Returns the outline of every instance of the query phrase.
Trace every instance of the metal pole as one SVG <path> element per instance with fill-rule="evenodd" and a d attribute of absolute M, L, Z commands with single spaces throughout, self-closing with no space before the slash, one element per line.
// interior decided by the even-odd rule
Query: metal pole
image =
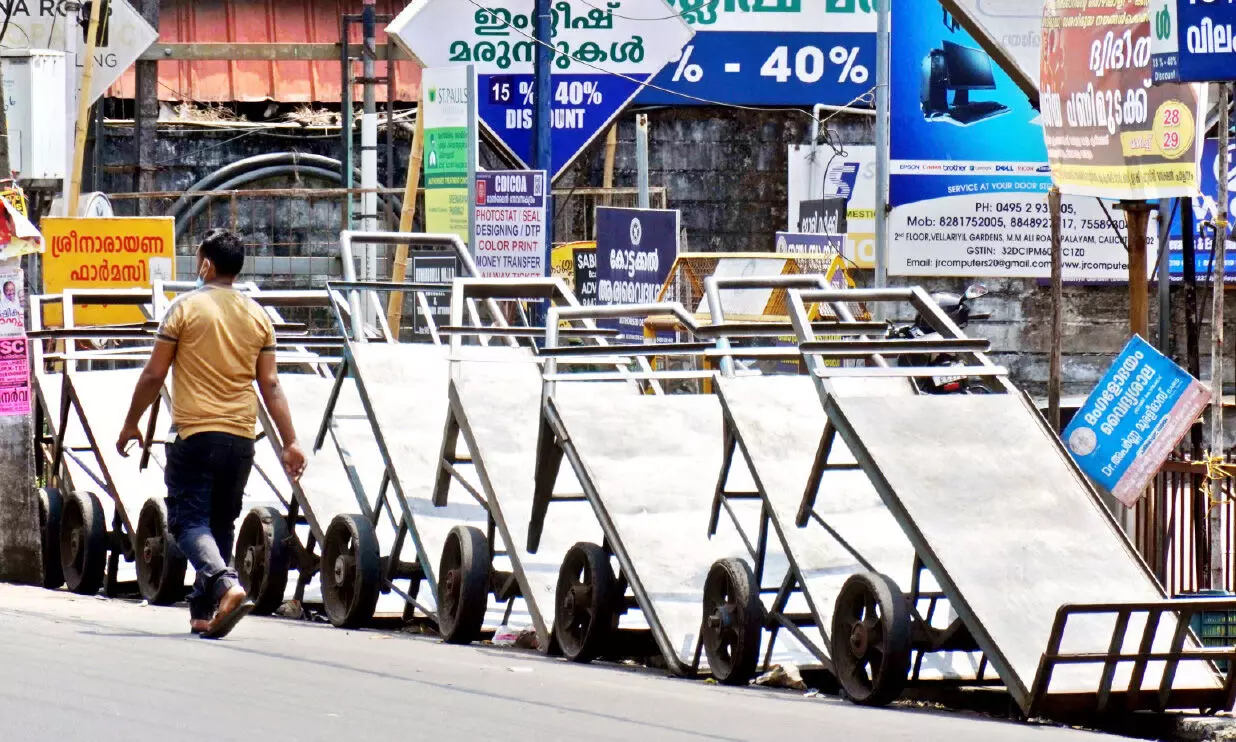
<path fill-rule="evenodd" d="M 1158 278 L 1159 320 L 1158 347 L 1166 355 L 1170 355 L 1171 322 L 1170 283 L 1169 267 L 1168 263 L 1169 251 L 1170 230 L 1173 212 L 1173 204 L 1178 210 L 1182 203 L 1181 199 L 1168 200 L 1162 198 L 1159 209 L 1159 228 L 1158 243 L 1159 249 L 1157 273 Z"/>
<path fill-rule="evenodd" d="M 1223 410 L 1223 364 L 1225 269 L 1228 235 L 1229 202 L 1228 179 L 1229 167 L 1230 117 L 1229 113 L 1231 90 L 1229 83 L 1219 83 L 1218 205 L 1213 248 L 1213 300 L 1211 330 L 1211 385 L 1212 389 L 1210 455 L 1223 458 L 1225 449 Z M 1207 506 L 1210 550 L 1209 558 L 1210 589 L 1226 589 L 1225 561 L 1226 555 L 1223 546 L 1223 511 L 1212 503 Z M 1217 476 L 1210 481 L 1212 497 L 1217 499 L 1221 490 L 1221 481 Z"/>
<path fill-rule="evenodd" d="M 475 231 L 476 175 L 478 170 L 479 144 L 479 131 L 477 95 L 477 76 L 474 66 L 467 65 L 467 99 L 468 103 L 467 132 L 467 170 L 468 174 L 467 193 L 467 245 L 469 253 L 475 256 Z"/>
<path fill-rule="evenodd" d="M 351 55 L 350 54 L 350 33 L 351 23 L 350 16 L 345 15 L 342 22 L 341 55 L 341 132 L 343 151 L 342 186 L 350 191 L 354 185 L 353 123 L 354 123 Z M 353 230 L 354 204 L 351 192 L 344 196 L 343 223 L 342 230 Z"/>
<path fill-rule="evenodd" d="M 554 210 L 552 186 L 555 174 L 552 159 L 551 117 L 552 109 L 552 25 L 551 0 L 535 0 L 535 11 L 536 20 L 534 34 L 536 42 L 534 97 L 535 103 L 533 156 L 535 169 L 547 172 L 546 223 L 544 270 L 546 276 L 551 275 L 552 265 Z"/>
<path fill-rule="evenodd" d="M 361 187 L 366 191 L 362 197 L 362 229 L 367 232 L 377 231 L 377 189 L 379 185 L 377 160 L 378 146 L 376 91 L 376 0 L 365 0 L 362 14 L 363 40 L 362 56 L 363 62 L 363 113 L 361 127 Z M 367 245 L 360 250 L 361 274 L 366 281 L 378 279 L 376 254 L 377 246 Z"/>
<path fill-rule="evenodd" d="M 888 285 L 888 248 L 887 241 L 888 187 L 890 164 L 889 137 L 890 119 L 890 23 L 891 0 L 882 0 L 878 3 L 877 22 L 877 68 L 875 144 L 876 150 L 876 199 L 875 272 L 874 279 L 876 288 L 882 288 Z"/>
<path fill-rule="evenodd" d="M 1062 377 L 1063 309 L 1061 194 L 1057 186 L 1052 186 L 1048 193 L 1049 210 L 1051 222 L 1051 336 L 1048 391 L 1049 420 L 1053 428 L 1058 432 L 1062 431 L 1060 409 Z"/>
<path fill-rule="evenodd" d="M 91 6 L 81 84 L 79 92 L 73 155 L 73 166 L 70 172 L 70 188 L 66 198 L 66 213 L 70 216 L 77 216 L 81 187 L 82 170 L 84 165 L 86 140 L 90 119 L 89 112 L 92 104 L 91 93 L 95 63 L 95 53 L 102 7 L 102 0 L 93 0 Z"/>
<path fill-rule="evenodd" d="M 636 142 L 638 182 L 638 209 L 650 209 L 649 180 L 649 138 L 648 119 L 646 115 L 641 114 L 636 116 Z"/>

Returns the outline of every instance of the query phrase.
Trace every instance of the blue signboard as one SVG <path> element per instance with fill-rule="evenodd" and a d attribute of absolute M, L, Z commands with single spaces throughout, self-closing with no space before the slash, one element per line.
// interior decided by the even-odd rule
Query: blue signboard
<path fill-rule="evenodd" d="M 750 105 L 796 105 L 871 106 L 874 101 L 862 99 L 873 86 L 876 66 L 875 37 L 873 33 L 827 33 L 714 31 L 699 33 L 677 61 L 668 65 L 636 99 L 638 103 L 653 105 L 707 105 L 709 101 Z"/>
<path fill-rule="evenodd" d="M 668 4 L 698 33 L 636 99 L 638 103 L 663 105 L 707 105 L 709 101 L 750 105 L 871 105 L 873 101 L 859 101 L 873 88 L 876 66 L 875 43 L 876 9 L 874 0 L 668 0 Z"/>
<path fill-rule="evenodd" d="M 1150 19 L 1151 25 L 1152 79 L 1154 83 L 1203 82 L 1236 81 L 1236 41 L 1233 37 L 1233 28 L 1236 24 L 1236 5 L 1230 0 L 1155 0 L 1152 5 Z"/>
<path fill-rule="evenodd" d="M 598 207 L 596 211 L 597 246 L 596 251 L 597 304 L 610 305 L 655 302 L 678 254 L 680 214 L 677 210 L 653 210 Z M 644 338 L 642 322 L 634 317 L 599 324 L 619 330 L 621 339 L 640 341 Z"/>
<path fill-rule="evenodd" d="M 1201 197 L 1191 200 L 1194 216 L 1195 271 L 1199 281 L 1205 282 L 1207 277 L 1213 270 L 1212 258 L 1213 228 L 1204 222 L 1212 222 L 1217 218 L 1218 168 L 1218 145 L 1216 140 L 1210 139 L 1204 143 L 1201 160 Z M 1174 213 L 1170 232 L 1168 265 L 1170 279 L 1174 281 L 1182 280 L 1183 274 L 1183 220 L 1178 208 Z M 1226 257 L 1226 283 L 1236 283 L 1236 250 L 1229 247 Z M 1229 183 L 1233 182 L 1236 170 L 1229 171 Z M 1232 203 L 1236 203 L 1236 189 L 1231 190 Z M 1230 154 L 1236 153 L 1236 144 L 1229 148 Z M 1186 205 L 1191 202 L 1187 200 L 1181 202 Z M 1236 167 L 1236 159 L 1231 163 Z"/>
<path fill-rule="evenodd" d="M 1127 506 L 1131 506 L 1140 498 L 1166 458 L 1197 419 L 1209 400 L 1209 390 L 1140 337 L 1135 336 L 1126 346 L 1063 433 L 1069 451 L 1085 473 Z"/>
<path fill-rule="evenodd" d="M 552 168 L 555 173 L 561 172 L 623 108 L 640 87 L 641 82 L 621 77 L 599 74 L 574 74 L 569 76 L 555 76 L 552 80 L 553 101 L 551 114 Z M 529 163 L 533 162 L 534 107 L 535 103 L 533 75 L 478 75 L 478 116 L 520 162 Z"/>

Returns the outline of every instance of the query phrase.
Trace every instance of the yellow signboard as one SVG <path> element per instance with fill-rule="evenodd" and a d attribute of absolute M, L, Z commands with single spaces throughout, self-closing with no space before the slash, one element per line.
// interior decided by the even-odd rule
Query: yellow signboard
<path fill-rule="evenodd" d="M 120 217 L 116 218 L 47 218 L 41 223 L 46 247 L 43 257 L 44 291 L 55 295 L 71 288 L 121 289 L 128 288 L 150 288 L 154 280 L 173 280 L 175 276 L 175 242 L 174 219 L 170 217 Z M 89 306 L 77 311 L 73 319 L 77 325 L 119 324 L 141 322 L 144 318 L 140 310 L 130 306 Z M 45 320 L 48 325 L 60 325 L 59 312 L 49 311 Z"/>

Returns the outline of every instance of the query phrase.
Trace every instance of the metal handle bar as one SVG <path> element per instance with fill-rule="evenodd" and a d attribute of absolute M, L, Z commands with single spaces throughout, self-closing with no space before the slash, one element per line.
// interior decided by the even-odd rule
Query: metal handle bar
<path fill-rule="evenodd" d="M 980 353 L 990 350 L 990 343 L 983 339 L 916 339 L 892 339 L 876 340 L 812 341 L 800 343 L 799 349 L 802 354 L 822 355 L 828 357 L 860 357 L 874 355 L 896 356 L 914 354 L 945 354 Z"/>

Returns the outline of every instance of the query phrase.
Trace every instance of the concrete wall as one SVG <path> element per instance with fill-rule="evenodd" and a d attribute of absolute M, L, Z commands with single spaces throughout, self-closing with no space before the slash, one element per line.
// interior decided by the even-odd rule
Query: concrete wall
<path fill-rule="evenodd" d="M 811 119 L 799 111 L 759 112 L 708 108 L 650 109 L 650 184 L 668 188 L 670 207 L 682 209 L 686 250 L 699 251 L 771 251 L 774 232 L 787 226 L 787 147 L 808 142 Z M 996 360 L 1008 366 L 1019 383 L 1036 395 L 1045 391 L 1050 315 L 1048 288 L 1026 280 L 985 280 L 992 293 L 975 305 L 993 316 L 991 321 L 971 326 L 972 333 L 992 339 Z M 157 181 L 161 190 L 181 190 L 215 169 L 246 156 L 290 149 L 339 157 L 339 138 L 290 138 L 284 133 L 256 133 L 237 138 L 241 132 L 165 129 L 160 133 Z M 1070 287 L 1066 289 L 1065 331 L 1065 394 L 1087 393 L 1127 338 L 1128 291 L 1123 287 Z M 337 204 L 323 204 L 299 212 L 275 211 L 275 215 L 296 228 L 283 231 L 260 208 L 240 216 L 239 225 L 259 257 L 276 259 L 331 256 L 341 215 Z M 131 175 L 122 168 L 133 161 L 131 129 L 110 126 L 102 161 L 110 167 L 103 180 L 110 191 L 131 191 Z M 601 185 L 604 165 L 604 140 L 602 136 L 556 185 L 561 189 Z M 615 186 L 636 186 L 634 116 L 627 116 L 620 122 L 615 163 Z M 838 115 L 827 122 L 839 143 L 868 144 L 873 139 L 872 118 Z M 301 272 L 290 260 L 276 278 L 279 285 L 319 284 L 323 262 Z M 1184 340 L 1182 289 L 1175 289 L 1172 354 L 1183 362 Z M 396 183 L 403 184 L 408 145 L 403 138 L 397 147 Z M 928 289 L 961 290 L 967 281 L 945 280 L 923 282 Z M 482 157 L 488 167 L 501 167 L 488 149 Z M 1157 304 L 1152 297 L 1151 327 L 1157 327 Z M 1203 356 L 1208 355 L 1208 328 L 1203 328 Z M 1236 318 L 1236 299 L 1229 306 L 1227 317 Z M 1230 380 L 1236 359 L 1232 359 L 1226 376 Z M 295 184 L 287 181 L 263 186 Z"/>

